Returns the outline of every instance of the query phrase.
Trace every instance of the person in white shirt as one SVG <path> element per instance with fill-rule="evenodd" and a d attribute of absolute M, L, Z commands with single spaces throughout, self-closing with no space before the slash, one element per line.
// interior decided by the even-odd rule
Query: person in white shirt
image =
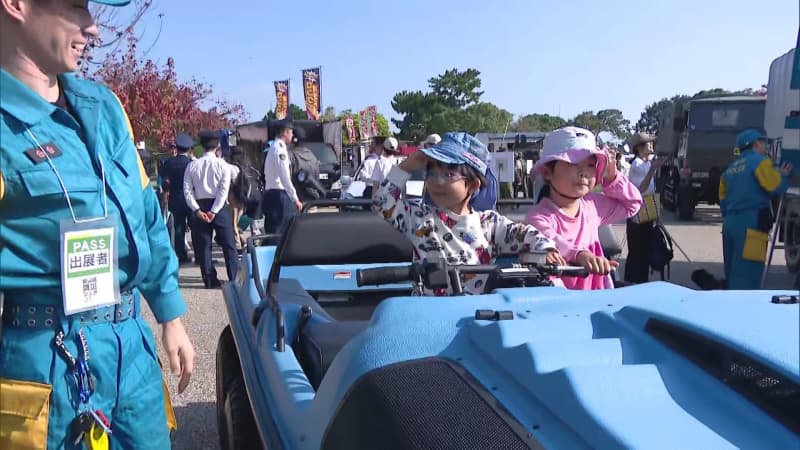
<path fill-rule="evenodd" d="M 626 227 L 628 254 L 626 260 L 624 281 L 630 283 L 644 283 L 649 281 L 650 268 L 649 266 L 652 244 L 654 238 L 655 222 L 638 223 L 629 218 Z M 653 145 L 654 137 L 644 133 L 637 133 L 631 138 L 630 147 L 635 157 L 631 163 L 628 178 L 630 182 L 637 186 L 643 196 L 655 193 L 655 174 L 659 167 L 663 164 L 663 160 L 653 159 L 654 153 Z"/>
<path fill-rule="evenodd" d="M 371 183 L 372 175 L 383 152 L 383 145 L 387 137 L 379 136 L 374 137 L 369 147 L 369 153 L 356 171 L 354 181 L 361 181 L 367 184 L 367 186 L 364 190 L 362 196 L 364 198 L 371 198 L 373 189 Z"/>
<path fill-rule="evenodd" d="M 262 205 L 265 214 L 264 227 L 267 234 L 278 234 L 283 233 L 292 216 L 302 209 L 303 205 L 299 198 L 295 187 L 292 182 L 290 162 L 287 145 L 291 143 L 293 138 L 293 128 L 289 124 L 278 127 L 278 136 L 273 142 L 267 152 L 264 165 L 265 189 Z"/>
<path fill-rule="evenodd" d="M 203 130 L 199 135 L 201 144 L 205 152 L 202 157 L 190 163 L 186 168 L 183 187 L 184 197 L 191 213 L 190 222 L 193 248 L 198 257 L 196 259 L 200 265 L 202 278 L 206 288 L 217 288 L 221 285 L 213 264 L 211 252 L 213 233 L 216 232 L 218 237 L 217 242 L 222 246 L 229 281 L 234 279 L 238 270 L 238 258 L 235 245 L 230 206 L 227 203 L 231 180 L 231 171 L 227 163 L 216 155 L 220 142 L 218 133 Z"/>
<path fill-rule="evenodd" d="M 398 141 L 393 137 L 388 137 L 383 143 L 383 155 L 381 155 L 376 164 L 369 182 L 373 185 L 373 192 L 377 192 L 377 188 L 383 181 L 394 166 L 400 163 L 398 156 Z"/>

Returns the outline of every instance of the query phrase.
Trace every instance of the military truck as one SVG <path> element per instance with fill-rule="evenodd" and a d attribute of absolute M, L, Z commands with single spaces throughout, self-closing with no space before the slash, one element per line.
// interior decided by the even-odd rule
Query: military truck
<path fill-rule="evenodd" d="M 661 199 L 665 209 L 676 211 L 682 220 L 692 220 L 696 206 L 701 202 L 719 204 L 718 190 L 721 173 L 739 154 L 735 148 L 736 134 L 751 127 L 763 130 L 766 96 L 727 96 L 697 99 L 675 105 L 671 111 L 663 117 L 660 124 L 656 152 L 667 160 L 661 171 Z"/>

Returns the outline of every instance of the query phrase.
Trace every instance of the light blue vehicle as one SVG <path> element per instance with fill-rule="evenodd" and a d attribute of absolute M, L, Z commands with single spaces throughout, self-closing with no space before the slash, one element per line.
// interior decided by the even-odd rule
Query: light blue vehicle
<path fill-rule="evenodd" d="M 551 287 L 502 288 L 511 285 L 544 285 L 558 269 L 536 264 L 500 268 L 488 266 L 451 268 L 411 265 L 411 245 L 377 216 L 363 212 L 299 214 L 274 246 L 275 237 L 251 238 L 238 279 L 222 288 L 231 325 L 221 335 L 217 355 L 218 418 L 222 447 L 283 449 L 582 448 L 796 448 L 800 438 L 800 307 L 796 291 L 702 292 L 660 282 L 613 290 L 587 292 Z M 420 281 L 429 287 L 449 281 L 453 286 L 465 272 L 490 273 L 494 292 L 476 296 L 426 297 L 409 295 Z M 322 306 L 312 296 L 323 299 L 337 295 L 348 298 L 340 307 Z M 363 314 L 375 305 L 369 319 Z"/>

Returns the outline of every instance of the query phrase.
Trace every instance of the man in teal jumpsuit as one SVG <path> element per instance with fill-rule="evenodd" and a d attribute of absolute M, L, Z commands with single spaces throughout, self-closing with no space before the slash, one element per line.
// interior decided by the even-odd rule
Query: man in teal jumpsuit
<path fill-rule="evenodd" d="M 723 249 L 725 273 L 729 289 L 744 290 L 759 289 L 765 261 L 768 241 L 768 235 L 772 222 L 771 197 L 785 193 L 788 188 L 788 176 L 792 169 L 791 164 L 784 164 L 778 171 L 774 166 L 772 160 L 767 156 L 766 137 L 759 130 L 751 129 L 741 132 L 737 137 L 737 148 L 741 154 L 727 169 L 721 177 L 719 189 L 720 206 L 723 217 Z"/>
<path fill-rule="evenodd" d="M 78 415 L 100 410 L 107 418 L 111 429 L 110 448 L 162 449 L 170 447 L 168 421 L 172 407 L 167 407 L 153 335 L 140 313 L 145 299 L 162 328 L 164 346 L 172 372 L 180 377 L 179 392 L 185 388 L 192 370 L 194 351 L 180 319 L 187 309 L 177 282 L 178 265 L 162 220 L 157 199 L 134 146 L 130 124 L 120 102 L 108 88 L 64 73 L 75 71 L 88 40 L 98 33 L 85 0 L 3 0 L 0 12 L 0 277 L 3 300 L 0 351 L 0 448 L 81 448 L 70 428 Z M 114 7 L 127 4 L 129 0 L 94 0 Z M 91 373 L 92 384 L 77 375 Z"/>

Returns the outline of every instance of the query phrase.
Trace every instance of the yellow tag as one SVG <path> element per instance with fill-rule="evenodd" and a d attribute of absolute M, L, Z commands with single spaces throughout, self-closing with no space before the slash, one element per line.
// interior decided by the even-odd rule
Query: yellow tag
<path fill-rule="evenodd" d="M 733 154 L 734 156 L 738 156 L 741 155 L 741 152 L 739 148 L 737 147 L 736 146 L 733 150 Z"/>
<path fill-rule="evenodd" d="M 103 428 L 96 423 L 93 423 L 90 431 L 85 435 L 84 440 L 88 450 L 109 450 L 109 441 L 108 436 Z"/>

